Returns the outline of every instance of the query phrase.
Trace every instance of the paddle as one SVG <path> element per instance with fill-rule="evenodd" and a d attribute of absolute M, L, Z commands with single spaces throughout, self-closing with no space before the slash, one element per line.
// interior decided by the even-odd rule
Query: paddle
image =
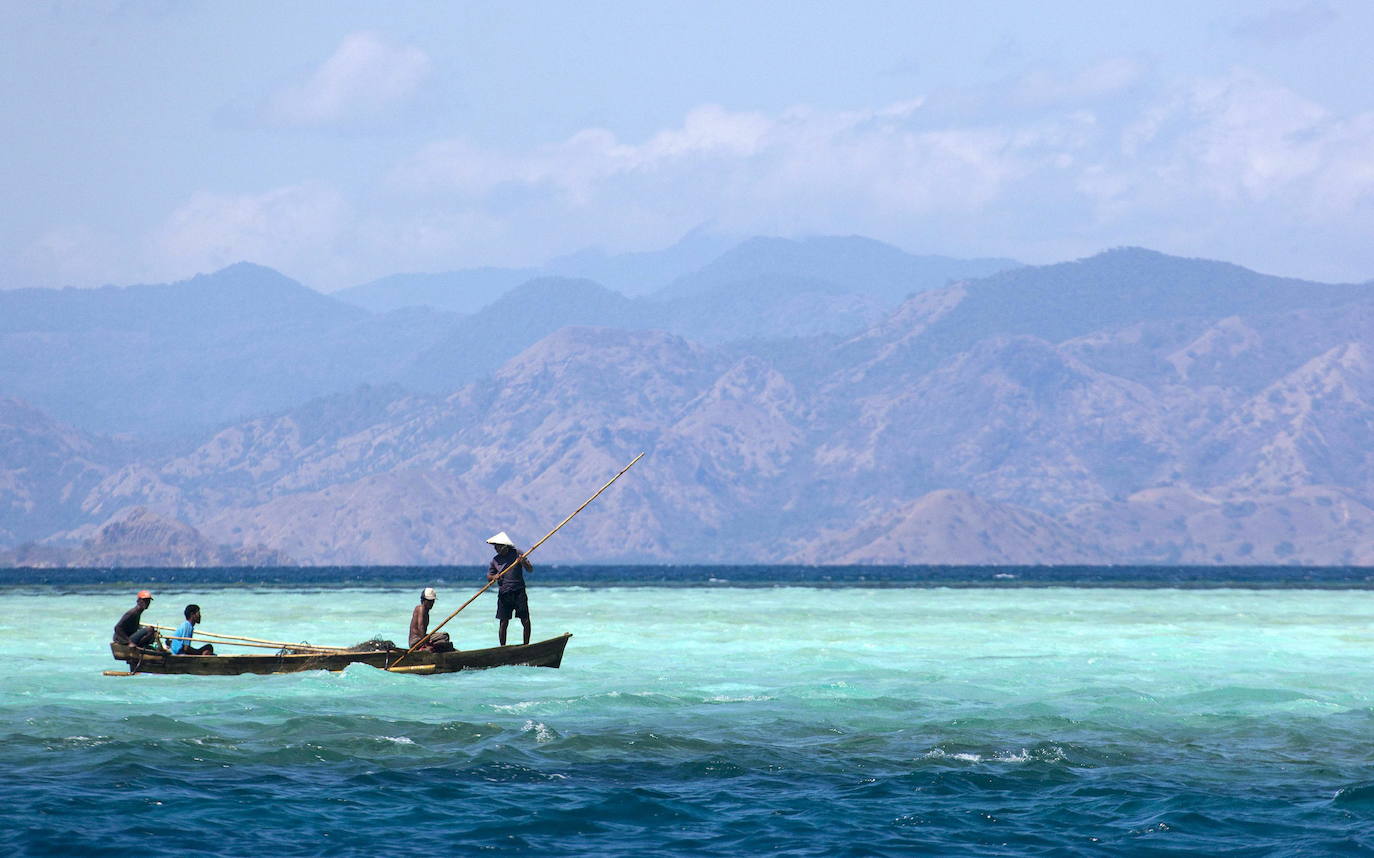
<path fill-rule="evenodd" d="M 530 548 L 518 556 L 516 560 L 491 579 L 475 594 L 412 646 L 386 669 L 391 670 L 412 653 L 488 589 L 508 571 L 523 563 L 527 557 L 590 504 L 645 455 L 642 451 L 586 501 Z"/>

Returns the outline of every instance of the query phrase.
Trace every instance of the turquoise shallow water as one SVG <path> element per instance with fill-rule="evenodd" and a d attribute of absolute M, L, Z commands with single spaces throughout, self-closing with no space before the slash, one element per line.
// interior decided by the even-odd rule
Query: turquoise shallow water
<path fill-rule="evenodd" d="M 1374 854 L 1374 592 L 1366 590 L 872 589 L 653 587 L 536 587 L 530 591 L 536 639 L 573 631 L 562 670 L 518 668 L 436 677 L 400 676 L 369 669 L 270 677 L 109 677 L 108 629 L 132 600 L 123 588 L 50 595 L 34 589 L 0 590 L 0 850 L 12 854 L 404 855 L 491 852 L 558 855 L 719 854 L 867 855 L 936 854 Z M 415 592 L 389 588 L 192 588 L 163 589 L 147 619 L 171 625 L 185 601 L 200 602 L 210 631 L 346 645 L 375 635 L 402 640 Z M 494 644 L 493 600 L 485 598 L 451 624 L 461 648 Z M 470 593 L 448 587 L 435 611 L 442 617 Z"/>

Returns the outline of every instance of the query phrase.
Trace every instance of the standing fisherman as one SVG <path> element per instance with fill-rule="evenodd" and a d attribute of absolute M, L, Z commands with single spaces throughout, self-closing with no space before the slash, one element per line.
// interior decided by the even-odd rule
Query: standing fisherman
<path fill-rule="evenodd" d="M 531 635 L 531 627 L 524 576 L 524 571 L 534 571 L 527 559 L 512 568 L 520 554 L 510 537 L 503 531 L 485 541 L 494 547 L 496 553 L 489 566 L 487 577 L 489 582 L 499 577 L 498 602 L 496 617 L 500 622 L 498 634 L 499 645 L 506 646 L 508 622 L 513 615 L 521 619 L 523 626 L 523 643 L 528 646 Z"/>

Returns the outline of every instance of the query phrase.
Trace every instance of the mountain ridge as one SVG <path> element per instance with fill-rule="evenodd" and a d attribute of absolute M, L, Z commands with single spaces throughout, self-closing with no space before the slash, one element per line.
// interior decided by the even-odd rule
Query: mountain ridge
<path fill-rule="evenodd" d="M 0 517 L 0 537 L 16 542 L 15 523 L 53 516 L 44 546 L 82 543 L 131 507 L 183 524 L 214 545 L 275 552 L 301 563 L 466 563 L 487 531 L 540 534 L 640 450 L 649 454 L 634 473 L 559 537 L 563 562 L 1349 563 L 1374 562 L 1374 422 L 1374 294 L 1369 287 L 1284 280 L 1229 266 L 1128 249 L 1057 266 L 1021 269 L 918 293 L 853 335 L 709 342 L 648 326 L 632 315 L 645 305 L 589 281 L 547 280 L 515 294 L 473 330 L 480 343 L 501 341 L 522 306 L 538 304 L 544 316 L 489 370 L 450 389 L 418 394 L 397 385 L 364 385 L 219 427 L 183 450 L 99 458 L 83 471 L 81 445 L 60 440 L 76 430 L 16 407 L 56 456 L 45 470 L 26 470 L 28 457 L 10 463 L 0 494 L 12 511 L 39 497 L 40 518 Z M 86 476 L 62 489 L 64 455 Z M 626 311 L 622 326 L 571 324 Z"/>

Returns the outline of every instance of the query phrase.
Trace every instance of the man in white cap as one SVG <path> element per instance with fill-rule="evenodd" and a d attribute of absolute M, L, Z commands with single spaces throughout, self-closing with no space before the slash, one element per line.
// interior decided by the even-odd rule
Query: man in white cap
<path fill-rule="evenodd" d="M 499 645 L 506 646 L 508 622 L 513 615 L 521 619 L 523 626 L 523 644 L 530 644 L 531 626 L 523 572 L 532 570 L 532 566 L 526 559 L 515 565 L 520 554 L 510 537 L 503 531 L 486 540 L 495 548 L 495 555 L 490 563 L 487 577 L 489 581 L 499 578 L 497 618 L 500 622 L 498 634 Z"/>
<path fill-rule="evenodd" d="M 427 635 L 430 612 L 437 598 L 437 593 L 431 586 L 422 591 L 419 603 L 413 611 L 409 634 L 409 646 L 414 647 Z M 441 652 L 449 652 L 455 649 L 447 632 L 438 632 L 429 637 L 418 651 Z"/>

